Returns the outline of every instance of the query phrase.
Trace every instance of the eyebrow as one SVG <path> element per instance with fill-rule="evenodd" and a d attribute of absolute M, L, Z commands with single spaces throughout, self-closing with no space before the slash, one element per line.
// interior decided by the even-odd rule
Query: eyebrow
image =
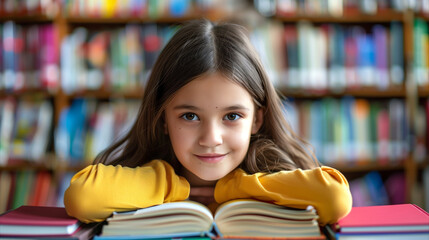
<path fill-rule="evenodd" d="M 184 109 L 189 110 L 193 110 L 195 111 L 202 110 L 196 106 L 187 104 L 180 104 L 182 105 L 178 105 L 173 108 L 175 110 L 182 110 Z M 222 109 L 222 110 L 227 111 L 242 110 L 246 111 L 250 111 L 250 109 L 240 104 L 236 104 L 236 105 L 229 106 Z"/>

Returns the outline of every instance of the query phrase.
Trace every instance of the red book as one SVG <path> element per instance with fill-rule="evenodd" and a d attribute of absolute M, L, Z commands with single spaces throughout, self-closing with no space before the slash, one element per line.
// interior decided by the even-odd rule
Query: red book
<path fill-rule="evenodd" d="M 81 223 L 76 219 L 67 215 L 65 208 L 57 207 L 35 206 L 22 206 L 14 210 L 9 211 L 2 215 L 0 215 L 0 237 L 3 236 L 64 236 L 71 235 L 78 230 Z"/>
<path fill-rule="evenodd" d="M 398 204 L 396 205 L 387 205 L 358 207 L 353 207 L 351 211 L 347 216 L 343 218 L 337 223 L 340 233 L 370 233 L 419 232 L 429 232 L 429 214 L 418 206 L 413 204 Z"/>

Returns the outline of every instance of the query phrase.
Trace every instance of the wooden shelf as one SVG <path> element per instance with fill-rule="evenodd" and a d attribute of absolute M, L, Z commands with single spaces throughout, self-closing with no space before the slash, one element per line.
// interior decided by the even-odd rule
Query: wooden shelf
<path fill-rule="evenodd" d="M 332 97 L 339 97 L 350 96 L 366 98 L 404 98 L 406 95 L 405 89 L 400 87 L 393 88 L 393 87 L 386 90 L 380 90 L 376 88 L 370 87 L 362 87 L 354 89 L 346 89 L 340 92 L 335 92 L 331 90 L 323 91 L 315 91 L 299 89 L 295 90 L 284 88 L 279 88 L 280 92 L 284 94 L 286 97 L 305 98 L 309 98 Z"/>
<path fill-rule="evenodd" d="M 426 160 L 425 160 L 422 162 L 417 163 L 418 170 L 419 169 L 426 169 L 424 168 L 429 167 L 429 157 L 427 157 Z"/>
<path fill-rule="evenodd" d="M 394 21 L 403 21 L 404 17 L 404 13 L 395 11 L 388 10 L 384 10 L 374 14 L 350 13 L 345 13 L 341 16 L 335 17 L 337 16 L 323 15 L 299 15 L 301 14 L 286 16 L 277 16 L 273 18 L 283 22 L 287 22 L 294 23 L 300 21 L 306 21 L 316 23 L 388 23 Z"/>
<path fill-rule="evenodd" d="M 184 17 L 176 18 L 172 17 L 150 18 L 141 18 L 137 17 L 123 18 L 117 17 L 119 18 L 105 18 L 83 17 L 67 17 L 66 20 L 68 23 L 76 25 L 87 24 L 116 24 L 139 23 L 164 23 L 171 24 L 176 23 L 181 21 L 185 21 L 193 19 L 195 19 L 195 17 L 188 17 Z"/>
<path fill-rule="evenodd" d="M 43 171 L 53 171 L 54 169 L 45 165 L 41 164 L 35 164 L 25 163 L 27 164 L 22 164 L 10 165 L 0 166 L 0 171 L 22 171 L 26 170 Z"/>
<path fill-rule="evenodd" d="M 131 91 L 120 91 L 98 90 L 89 90 L 77 92 L 72 94 L 66 96 L 70 99 L 77 98 L 87 98 L 108 99 L 122 98 L 127 99 L 141 99 L 143 95 L 143 89 L 139 90 Z"/>
<path fill-rule="evenodd" d="M 9 159 L 7 165 L 0 165 L 0 171 L 20 171 L 25 170 L 46 171 L 55 171 L 56 169 L 57 157 L 52 153 L 50 153 L 40 159 L 35 160 L 21 159 Z"/>
<path fill-rule="evenodd" d="M 1 90 L 0 93 L 0 98 L 11 97 L 42 97 L 44 98 L 53 97 L 57 96 L 55 92 L 51 92 L 45 89 L 25 89 L 23 90 L 13 91 L 9 91 Z"/>
<path fill-rule="evenodd" d="M 428 14 L 418 13 L 417 13 L 416 17 L 419 18 L 420 18 L 426 21 L 429 21 L 429 12 Z"/>
<path fill-rule="evenodd" d="M 15 159 L 11 160 L 7 165 L 0 165 L 0 171 L 22 171 L 26 170 L 41 171 L 60 171 L 58 170 L 76 172 L 86 167 L 89 164 L 80 163 L 73 165 L 69 164 L 69 162 L 65 160 L 59 158 L 52 153 L 50 153 L 41 159 L 37 160 Z"/>
<path fill-rule="evenodd" d="M 381 164 L 376 162 L 372 162 L 366 161 L 368 162 L 363 162 L 341 163 L 337 163 L 329 165 L 327 166 L 330 166 L 342 172 L 347 173 L 365 172 L 376 171 L 391 171 L 404 170 L 405 166 L 403 162 L 391 163 Z"/>
<path fill-rule="evenodd" d="M 418 96 L 421 97 L 425 97 L 423 98 L 429 97 L 429 85 L 425 86 L 427 87 L 419 87 L 418 90 Z"/>
<path fill-rule="evenodd" d="M 0 14 L 0 22 L 12 21 L 20 23 L 49 23 L 54 21 L 54 17 L 47 16 L 43 14 L 34 14 L 30 15 L 20 14 Z"/>

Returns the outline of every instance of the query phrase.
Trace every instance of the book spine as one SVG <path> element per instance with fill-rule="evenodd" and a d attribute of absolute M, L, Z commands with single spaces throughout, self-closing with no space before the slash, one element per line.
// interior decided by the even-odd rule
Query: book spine
<path fill-rule="evenodd" d="M 10 21 L 3 24 L 3 59 L 4 67 L 2 88 L 9 91 L 13 89 L 15 82 L 15 69 L 16 57 L 14 49 L 15 49 L 16 24 Z"/>
<path fill-rule="evenodd" d="M 47 89 L 56 89 L 59 85 L 59 77 L 60 73 L 59 66 L 59 53 L 57 49 L 59 49 L 58 42 L 58 36 L 57 29 L 52 25 L 46 25 L 40 27 L 40 33 L 42 46 L 41 47 L 41 58 L 42 62 L 41 69 L 41 76 L 42 86 Z"/>
<path fill-rule="evenodd" d="M 360 29 L 359 27 L 352 27 L 346 31 L 345 46 L 345 66 L 346 76 L 345 81 L 346 79 L 346 85 L 348 89 L 353 89 L 359 87 L 359 83 L 358 79 L 357 70 L 358 64 L 357 59 L 358 52 L 357 35 Z"/>
<path fill-rule="evenodd" d="M 296 26 L 288 25 L 284 27 L 284 36 L 286 44 L 286 56 L 288 65 L 287 74 L 287 85 L 289 88 L 296 89 L 300 87 L 299 64 L 298 41 L 298 35 Z"/>
<path fill-rule="evenodd" d="M 378 142 L 377 157 L 380 163 L 385 164 L 387 163 L 389 159 L 389 155 L 390 143 L 389 141 L 390 137 L 390 125 L 389 114 L 385 109 L 378 111 L 377 118 L 377 138 Z"/>
<path fill-rule="evenodd" d="M 344 97 L 340 99 L 326 98 L 314 101 L 307 100 L 303 101 L 288 101 L 285 107 L 288 113 L 287 118 L 295 131 L 304 139 L 309 141 L 313 145 L 317 158 L 325 164 L 335 164 L 345 162 L 352 164 L 361 164 L 367 161 L 377 162 L 383 165 L 403 161 L 409 151 L 407 143 L 407 122 L 405 112 L 405 104 L 403 100 L 394 99 L 380 103 L 371 101 L 367 99 L 356 99 L 352 97 Z M 292 113 L 293 116 L 288 116 Z"/>
<path fill-rule="evenodd" d="M 418 85 L 423 86 L 429 84 L 429 77 L 425 53 L 427 53 L 427 45 L 426 41 L 428 34 L 428 24 L 424 20 L 417 18 L 414 22 L 414 30 L 413 28 L 414 36 L 414 72 L 414 76 Z"/>
<path fill-rule="evenodd" d="M 392 84 L 396 86 L 402 84 L 404 80 L 404 64 L 403 41 L 403 28 L 401 23 L 397 22 L 392 22 L 390 29 L 390 75 Z"/>
<path fill-rule="evenodd" d="M 4 171 L 0 172 L 0 214 L 3 213 L 9 209 L 9 207 L 8 206 L 10 201 L 9 200 L 10 193 L 13 192 L 12 185 L 12 179 L 13 175 L 9 172 L 7 171 Z"/>
<path fill-rule="evenodd" d="M 41 66 L 43 61 L 41 61 L 41 56 L 43 51 L 40 51 L 42 43 L 40 33 L 40 26 L 31 26 L 26 29 L 26 38 L 27 52 L 28 54 L 26 58 L 27 62 L 26 73 L 26 80 L 25 84 L 26 88 L 33 89 L 42 89 L 43 87 L 41 83 L 41 75 L 40 73 L 42 68 Z"/>
<path fill-rule="evenodd" d="M 21 171 L 17 173 L 17 180 L 15 188 L 15 193 L 13 196 L 12 208 L 14 209 L 27 204 L 29 197 L 30 187 L 33 185 L 31 184 L 34 180 L 34 172 L 29 170 L 24 170 L 26 171 Z"/>
<path fill-rule="evenodd" d="M 9 156 L 10 149 L 10 145 L 13 129 L 14 123 L 15 101 L 11 98 L 7 98 L 1 101 L 0 104 L 1 108 L 0 109 L 1 113 L 0 122 L 0 165 L 7 165 Z"/>
<path fill-rule="evenodd" d="M 382 25 L 376 25 L 373 27 L 373 31 L 375 46 L 375 68 L 376 68 L 375 72 L 376 85 L 379 89 L 384 90 L 388 88 L 390 84 L 388 70 L 388 47 L 387 32 L 386 28 Z"/>

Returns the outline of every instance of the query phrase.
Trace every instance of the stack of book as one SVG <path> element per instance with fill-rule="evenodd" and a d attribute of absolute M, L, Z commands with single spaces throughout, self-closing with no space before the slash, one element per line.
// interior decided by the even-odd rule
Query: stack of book
<path fill-rule="evenodd" d="M 0 216 L 0 238 L 27 239 L 90 239 L 100 231 L 101 223 L 85 224 L 82 223 L 76 219 L 68 216 L 64 208 L 58 207 L 36 206 L 21 206 Z"/>
<path fill-rule="evenodd" d="M 412 204 L 398 204 L 396 205 L 386 205 L 357 207 L 353 207 L 351 212 L 344 218 L 339 221 L 336 225 L 336 239 L 341 240 L 368 239 L 405 239 L 409 240 L 418 239 L 429 239 L 429 215 L 427 212 L 416 205 Z"/>
<path fill-rule="evenodd" d="M 102 233 L 93 239 L 117 239 L 182 238 L 188 237 L 207 238 L 228 239 L 241 238 L 246 239 L 287 238 L 326 239 L 321 232 L 317 221 L 318 216 L 314 208 L 310 206 L 306 209 L 296 209 L 288 208 L 269 203 L 252 200 L 235 200 L 221 205 L 214 214 L 204 205 L 190 201 L 174 202 L 128 212 L 114 213 L 112 217 L 107 219 L 108 224 L 103 226 Z"/>

